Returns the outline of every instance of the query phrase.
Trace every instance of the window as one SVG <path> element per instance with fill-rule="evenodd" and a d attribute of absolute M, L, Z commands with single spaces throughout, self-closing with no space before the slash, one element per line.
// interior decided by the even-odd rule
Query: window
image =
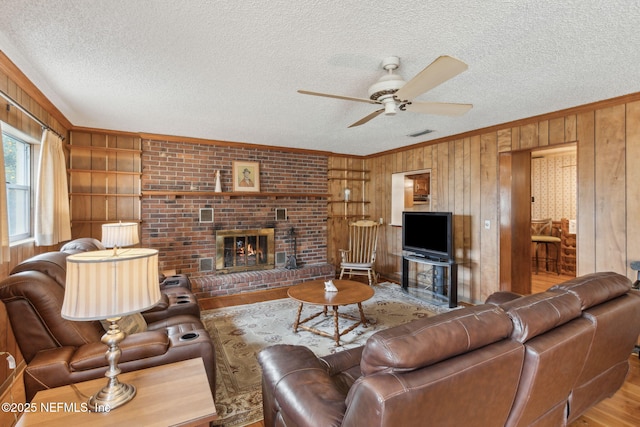
<path fill-rule="evenodd" d="M 7 205 L 10 242 L 27 238 L 32 236 L 32 161 L 34 157 L 33 139 L 3 123 L 2 128 L 2 136 L 4 153 L 7 196 Z"/>

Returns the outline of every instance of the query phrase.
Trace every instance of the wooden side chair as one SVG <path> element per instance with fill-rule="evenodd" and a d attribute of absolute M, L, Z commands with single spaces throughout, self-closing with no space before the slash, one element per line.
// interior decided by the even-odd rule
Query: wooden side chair
<path fill-rule="evenodd" d="M 544 245 L 545 249 L 545 256 L 544 258 L 546 271 L 549 271 L 549 261 L 554 261 L 556 266 L 556 274 L 560 274 L 559 262 L 560 256 L 560 248 L 561 238 L 552 235 L 552 221 L 551 217 L 546 219 L 531 219 L 531 238 L 534 248 L 535 274 L 538 274 L 539 250 L 539 245 Z M 551 258 L 549 248 L 550 245 L 555 248 L 555 258 Z"/>
<path fill-rule="evenodd" d="M 366 275 L 370 285 L 377 283 L 377 275 L 374 268 L 378 236 L 379 224 L 378 222 L 366 220 L 362 220 L 349 223 L 349 249 L 340 249 L 341 257 L 341 270 L 339 278 L 342 279 L 344 274 L 355 275 Z"/>

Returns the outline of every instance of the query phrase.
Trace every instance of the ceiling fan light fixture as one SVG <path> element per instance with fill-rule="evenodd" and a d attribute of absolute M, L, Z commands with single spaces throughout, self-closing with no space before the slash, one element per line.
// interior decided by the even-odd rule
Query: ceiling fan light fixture
<path fill-rule="evenodd" d="M 395 115 L 397 112 L 397 106 L 395 101 L 393 97 L 389 97 L 385 99 L 382 102 L 384 106 L 384 114 L 387 115 Z"/>

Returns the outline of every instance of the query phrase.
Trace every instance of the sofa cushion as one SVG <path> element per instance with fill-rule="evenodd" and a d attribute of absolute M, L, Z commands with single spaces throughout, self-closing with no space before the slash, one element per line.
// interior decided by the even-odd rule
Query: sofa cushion
<path fill-rule="evenodd" d="M 504 339 L 510 336 L 513 327 L 510 319 L 501 308 L 491 304 L 486 304 L 456 310 L 436 316 L 424 318 L 378 332 L 368 339 L 363 352 L 361 363 L 362 375 L 369 375 L 380 372 L 406 372 L 421 368 L 446 359 Z"/>
<path fill-rule="evenodd" d="M 502 304 L 502 307 L 512 319 L 514 327 L 511 335 L 512 339 L 522 343 L 581 316 L 580 300 L 574 295 L 569 293 L 552 291 L 524 296 L 515 300 Z"/>
<path fill-rule="evenodd" d="M 584 310 L 615 298 L 625 294 L 631 289 L 631 281 L 625 276 L 612 272 L 599 272 L 575 278 L 559 285 L 554 286 L 548 290 L 561 290 L 569 292 L 575 295 L 581 302 L 581 308 Z"/>

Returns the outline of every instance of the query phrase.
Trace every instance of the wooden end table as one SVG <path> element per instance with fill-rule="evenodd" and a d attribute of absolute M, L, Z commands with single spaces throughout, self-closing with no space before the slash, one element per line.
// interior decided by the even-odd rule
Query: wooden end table
<path fill-rule="evenodd" d="M 299 302 L 297 315 L 293 328 L 295 333 L 300 328 L 319 335 L 333 338 L 338 346 L 341 336 L 351 331 L 361 324 L 368 327 L 368 322 L 364 314 L 361 303 L 371 298 L 375 293 L 373 288 L 359 282 L 348 280 L 334 280 L 333 282 L 339 292 L 325 292 L 324 280 L 313 280 L 289 288 L 288 293 L 289 297 Z M 323 314 L 327 316 L 327 310 L 329 306 L 333 308 L 334 328 L 333 335 L 313 327 L 303 324 Z M 302 309 L 304 304 L 318 305 L 323 306 L 323 310 L 300 321 Z M 338 312 L 338 307 L 357 303 L 360 316 L 359 318 Z M 339 317 L 357 320 L 354 324 L 341 332 L 339 328 Z"/>
<path fill-rule="evenodd" d="M 37 392 L 29 406 L 29 412 L 23 413 L 16 426 L 57 426 L 92 427 L 122 425 L 155 426 L 209 426 L 210 421 L 217 419 L 216 410 L 202 359 L 198 358 L 130 372 L 118 375 L 119 381 L 135 385 L 137 390 L 136 395 L 130 402 L 109 412 L 95 413 L 85 411 L 87 398 L 106 385 L 107 378 L 103 378 Z"/>

